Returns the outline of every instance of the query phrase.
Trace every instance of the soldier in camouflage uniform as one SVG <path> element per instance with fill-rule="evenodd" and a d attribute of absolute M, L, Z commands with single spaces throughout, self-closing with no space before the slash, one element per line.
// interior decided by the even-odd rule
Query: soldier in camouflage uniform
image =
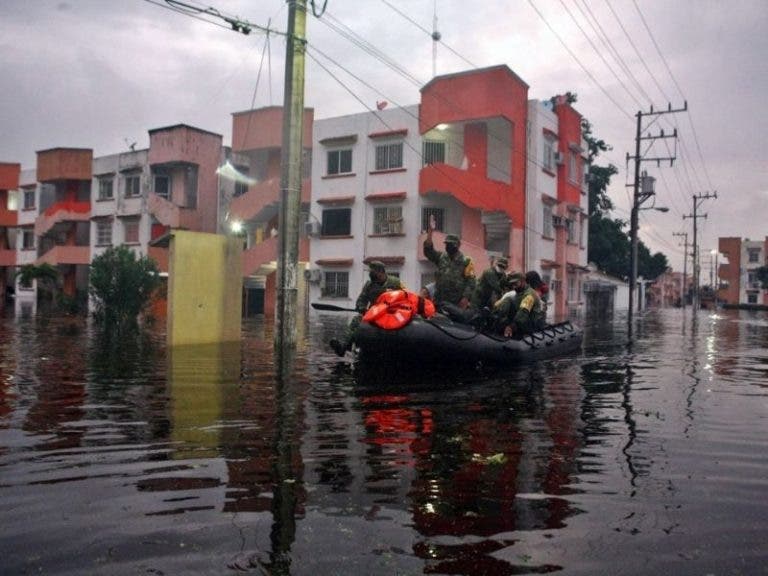
<path fill-rule="evenodd" d="M 432 239 L 432 230 L 431 226 L 423 245 L 424 256 L 437 266 L 434 301 L 439 308 L 444 304 L 452 304 L 464 310 L 468 309 L 475 287 L 476 282 L 473 264 L 471 258 L 465 256 L 459 251 L 460 243 L 458 236 L 449 233 L 445 238 L 445 253 L 435 250 Z"/>
<path fill-rule="evenodd" d="M 406 289 L 398 277 L 387 274 L 385 266 L 381 261 L 370 261 L 369 266 L 369 277 L 356 301 L 355 309 L 359 312 L 349 322 L 343 341 L 332 339 L 329 344 L 338 356 L 344 356 L 347 350 L 351 350 L 354 343 L 355 335 L 362 319 L 362 314 L 374 303 L 384 291 Z"/>
<path fill-rule="evenodd" d="M 544 284 L 537 271 L 528 271 L 525 276 L 525 286 L 515 299 L 515 312 L 514 316 L 504 329 L 504 336 L 518 338 L 535 331 L 544 328 L 546 323 L 545 314 L 540 292 Z"/>
<path fill-rule="evenodd" d="M 493 261 L 493 265 L 484 271 L 479 278 L 471 300 L 472 307 L 477 311 L 483 310 L 485 308 L 492 309 L 501 296 L 509 290 L 506 279 L 506 273 L 508 262 L 506 258 L 502 257 L 498 257 Z"/>

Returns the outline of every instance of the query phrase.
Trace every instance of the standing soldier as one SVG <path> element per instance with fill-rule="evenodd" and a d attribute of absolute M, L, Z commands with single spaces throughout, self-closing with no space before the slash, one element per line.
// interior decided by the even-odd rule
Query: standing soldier
<path fill-rule="evenodd" d="M 475 287 L 476 282 L 473 264 L 471 258 L 465 256 L 459 251 L 460 243 L 458 236 L 449 233 L 445 238 L 445 252 L 436 251 L 433 245 L 432 234 L 434 227 L 431 222 L 423 247 L 424 256 L 437 266 L 434 301 L 439 308 L 444 304 L 453 304 L 463 310 L 468 309 Z"/>
<path fill-rule="evenodd" d="M 356 302 L 355 309 L 359 312 L 349 322 L 343 341 L 334 338 L 328 342 L 338 356 L 344 356 L 347 350 L 352 350 L 356 333 L 362 319 L 362 315 L 378 298 L 384 291 L 406 289 L 398 277 L 387 274 L 384 262 L 374 260 L 369 263 L 369 279 L 365 284 Z"/>

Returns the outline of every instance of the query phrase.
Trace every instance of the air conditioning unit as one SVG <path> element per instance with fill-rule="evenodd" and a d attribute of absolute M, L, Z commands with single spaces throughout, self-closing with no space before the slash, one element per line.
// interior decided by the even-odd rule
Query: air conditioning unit
<path fill-rule="evenodd" d="M 305 279 L 310 283 L 316 284 L 321 282 L 322 278 L 322 271 L 319 269 L 306 269 L 304 272 Z"/>
<path fill-rule="evenodd" d="M 564 218 L 561 216 L 553 215 L 552 218 L 552 223 L 554 227 L 562 227 L 565 225 Z"/>
<path fill-rule="evenodd" d="M 565 163 L 564 155 L 560 152 L 555 152 L 554 157 L 555 162 L 557 165 L 561 165 Z"/>
<path fill-rule="evenodd" d="M 305 234 L 309 236 L 316 236 L 320 234 L 321 226 L 319 222 L 313 221 L 305 222 Z"/>

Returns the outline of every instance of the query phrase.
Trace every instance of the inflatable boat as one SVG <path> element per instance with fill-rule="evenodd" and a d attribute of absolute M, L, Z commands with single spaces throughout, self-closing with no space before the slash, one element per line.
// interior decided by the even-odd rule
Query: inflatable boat
<path fill-rule="evenodd" d="M 520 339 L 508 338 L 481 330 L 471 325 L 455 321 L 441 313 L 428 318 L 416 315 L 407 324 L 397 329 L 384 329 L 371 322 L 362 322 L 357 330 L 355 342 L 364 361 L 385 362 L 403 361 L 412 362 L 436 362 L 444 364 L 460 364 L 513 365 L 531 361 L 556 357 L 580 349 L 583 336 L 582 331 L 569 322 L 550 325 L 539 331 L 526 335 Z"/>

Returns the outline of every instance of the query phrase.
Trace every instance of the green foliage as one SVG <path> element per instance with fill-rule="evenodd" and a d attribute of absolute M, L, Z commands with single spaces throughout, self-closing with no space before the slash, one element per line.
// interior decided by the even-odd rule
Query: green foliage
<path fill-rule="evenodd" d="M 60 274 L 56 267 L 48 263 L 44 263 L 39 265 L 29 264 L 21 266 L 15 274 L 21 284 L 25 286 L 31 286 L 35 280 L 49 289 L 53 289 L 57 286 Z"/>
<path fill-rule="evenodd" d="M 161 284 L 157 266 L 152 259 L 142 256 L 138 258 L 130 248 L 122 246 L 111 247 L 94 259 L 91 265 L 89 290 L 95 306 L 95 318 L 106 326 L 116 326 L 121 327 L 135 322 L 140 314 L 149 304 L 153 291 Z"/>

